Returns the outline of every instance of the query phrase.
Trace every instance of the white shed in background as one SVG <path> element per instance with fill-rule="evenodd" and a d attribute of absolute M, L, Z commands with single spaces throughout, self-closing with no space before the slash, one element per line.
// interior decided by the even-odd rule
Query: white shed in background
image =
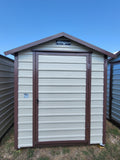
<path fill-rule="evenodd" d="M 105 144 L 105 131 L 106 109 L 105 111 L 106 103 L 107 61 L 107 56 L 114 57 L 113 54 L 65 33 L 60 33 L 58 34 L 23 46 L 22 46 L 6 52 L 4 54 L 13 54 L 15 57 L 15 148 L 29 147 L 33 147 L 49 145 L 55 146 L 58 145 L 78 145 L 82 143 L 87 144 Z"/>

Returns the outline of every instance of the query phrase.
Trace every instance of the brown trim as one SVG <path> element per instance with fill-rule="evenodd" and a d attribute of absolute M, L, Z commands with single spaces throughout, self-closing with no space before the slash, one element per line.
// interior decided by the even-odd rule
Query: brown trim
<path fill-rule="evenodd" d="M 33 132 L 34 137 L 33 140 L 33 141 L 35 140 L 34 146 L 56 146 L 63 145 L 68 146 L 75 144 L 79 144 L 83 143 L 86 144 L 90 144 L 90 107 L 91 91 L 91 55 L 87 53 L 69 53 L 60 54 L 58 53 L 40 52 L 36 52 L 34 57 L 34 61 L 36 58 L 36 66 L 34 63 L 34 73 L 36 73 L 32 75 L 34 75 L 34 82 L 32 83 L 36 83 L 36 84 L 33 95 L 35 95 L 34 98 L 34 104 L 36 109 L 34 111 L 34 123 L 33 121 L 35 132 Z M 36 101 L 38 98 L 38 55 L 44 55 L 42 54 L 46 55 L 50 54 L 50 55 L 73 56 L 86 56 L 86 69 L 87 67 L 86 76 L 86 114 L 85 133 L 85 140 L 69 141 L 58 141 L 42 142 L 38 142 L 38 103 L 36 103 Z"/>
<path fill-rule="evenodd" d="M 38 142 L 38 107 L 39 103 L 38 96 L 38 56 L 36 52 L 36 76 L 35 74 L 36 78 L 35 76 L 36 80 L 36 94 L 35 92 L 36 96 L 36 146 Z"/>
<path fill-rule="evenodd" d="M 88 51 L 87 53 L 79 52 L 81 53 L 76 52 L 78 53 L 70 52 L 56 52 L 52 51 L 54 52 L 36 52 L 37 56 L 38 54 L 41 55 L 53 55 L 66 56 L 88 56 L 89 55 Z"/>
<path fill-rule="evenodd" d="M 38 112 L 38 93 L 37 95 L 38 91 L 38 84 L 37 86 L 38 82 L 38 77 L 37 79 L 38 75 L 38 65 L 37 60 L 38 62 L 37 56 L 35 51 L 33 54 L 33 147 L 35 147 L 38 141 L 38 132 L 36 132 L 38 129 L 38 122 L 37 124 L 38 120 L 38 114 L 37 116 Z"/>
<path fill-rule="evenodd" d="M 36 93 L 36 77 L 35 79 L 36 72 L 35 74 L 36 70 L 36 66 L 35 68 L 36 62 L 36 55 L 34 52 L 33 55 L 33 147 L 35 147 L 36 141 L 35 136 L 36 138 L 35 134 L 35 130 L 36 126 L 35 119 L 36 115 L 35 117 L 36 113 L 36 106 L 35 108 L 36 104 L 36 95 L 34 93 Z"/>
<path fill-rule="evenodd" d="M 103 105 L 103 144 L 107 143 L 106 142 L 106 111 L 107 97 L 107 56 L 105 56 L 104 59 L 104 92 L 103 97 L 104 95 L 103 100 L 104 98 Z"/>
<path fill-rule="evenodd" d="M 51 54 L 51 52 L 56 52 L 57 54 L 60 53 L 88 53 L 89 54 L 94 52 L 92 51 L 80 51 L 82 52 L 78 51 L 76 51 L 70 50 L 72 51 L 66 50 L 67 51 L 63 50 L 42 50 L 38 49 L 40 50 L 34 49 L 30 50 L 33 52 L 46 52 L 47 52 Z M 44 53 L 44 54 L 45 54 L 46 53 Z"/>
<path fill-rule="evenodd" d="M 53 147 L 58 146 L 71 146 L 75 145 L 88 144 L 88 142 L 83 140 L 71 140 L 69 141 L 52 141 L 42 142 L 38 142 L 36 146 L 37 147 L 48 147 L 48 146 L 52 147 L 53 145 Z"/>
<path fill-rule="evenodd" d="M 63 32 L 43 39 L 27 44 L 16 48 L 8 51 L 4 52 L 5 55 L 12 54 L 16 54 L 14 53 L 19 52 L 26 49 L 31 48 L 44 43 L 49 41 L 52 40 L 62 37 L 64 37 L 76 42 L 79 43 L 79 44 L 89 48 L 92 50 L 94 50 L 101 53 L 111 57 L 116 58 L 116 56 L 110 52 L 107 51 L 93 45 L 77 38 Z"/>
<path fill-rule="evenodd" d="M 86 94 L 87 92 L 86 97 L 86 116 L 87 114 L 86 119 L 86 138 L 89 145 L 90 143 L 90 117 L 91 113 L 90 115 L 91 111 L 91 57 L 90 53 L 87 57 L 87 69 L 86 78 L 87 76 L 86 81 Z"/>
<path fill-rule="evenodd" d="M 112 83 L 113 69 L 113 64 L 110 63 L 110 77 L 109 90 L 109 119 L 111 119 L 111 115 L 112 101 Z"/>
<path fill-rule="evenodd" d="M 18 54 L 15 55 L 14 68 L 14 138 L 15 144 L 14 142 L 15 149 L 18 149 Z"/>

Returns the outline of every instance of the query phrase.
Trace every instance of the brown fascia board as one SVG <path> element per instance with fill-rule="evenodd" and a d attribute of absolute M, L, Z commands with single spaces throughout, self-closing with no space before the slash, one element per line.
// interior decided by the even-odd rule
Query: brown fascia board
<path fill-rule="evenodd" d="M 91 49 L 92 50 L 94 50 L 110 57 L 115 58 L 116 56 L 110 52 L 107 51 L 95 46 L 84 41 L 70 35 L 63 32 L 60 33 L 46 38 L 27 44 L 11 50 L 9 50 L 3 53 L 6 55 L 10 54 L 14 54 L 23 50 L 36 46 L 49 41 L 52 40 L 56 39 L 57 38 L 64 37 L 72 40 L 73 41 L 74 41 L 80 44 L 81 45 L 82 45 Z"/>

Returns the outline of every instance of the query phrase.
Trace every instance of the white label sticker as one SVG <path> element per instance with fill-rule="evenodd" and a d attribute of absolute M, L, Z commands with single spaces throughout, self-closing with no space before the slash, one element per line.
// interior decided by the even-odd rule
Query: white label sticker
<path fill-rule="evenodd" d="M 29 94 L 28 93 L 24 93 L 24 98 L 29 98 Z"/>

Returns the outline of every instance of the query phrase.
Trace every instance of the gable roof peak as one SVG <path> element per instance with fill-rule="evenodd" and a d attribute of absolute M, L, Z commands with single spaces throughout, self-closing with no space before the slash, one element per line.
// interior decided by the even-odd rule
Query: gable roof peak
<path fill-rule="evenodd" d="M 116 56 L 110 52 L 107 51 L 91 44 L 79 39 L 68 34 L 64 32 L 63 32 L 56 34 L 46 38 L 42 39 L 39 40 L 25 45 L 9 50 L 3 53 L 6 55 L 10 54 L 14 54 L 23 50 L 34 47 L 35 46 L 42 44 L 47 42 L 58 38 L 63 37 L 67 38 L 73 41 L 78 43 L 79 44 L 91 49 L 92 50 L 96 51 L 102 54 L 109 56 L 113 58 L 117 57 Z"/>

